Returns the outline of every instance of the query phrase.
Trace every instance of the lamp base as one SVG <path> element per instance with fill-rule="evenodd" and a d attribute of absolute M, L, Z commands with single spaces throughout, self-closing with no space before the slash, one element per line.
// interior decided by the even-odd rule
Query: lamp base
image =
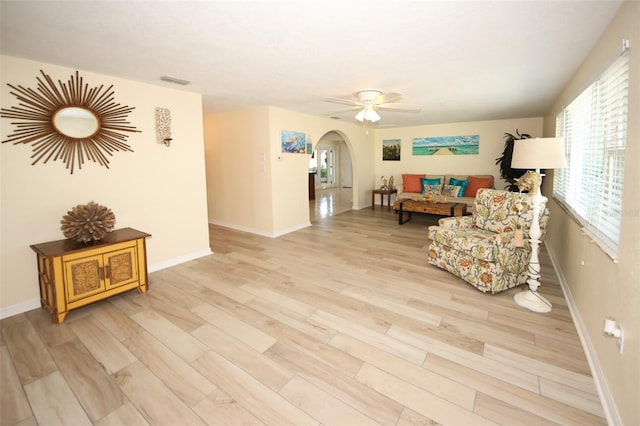
<path fill-rule="evenodd" d="M 530 310 L 534 312 L 543 313 L 549 313 L 552 309 L 552 304 L 545 298 L 536 291 L 526 290 L 528 291 L 523 291 L 514 295 L 514 299 L 515 303 L 522 307 Z"/>

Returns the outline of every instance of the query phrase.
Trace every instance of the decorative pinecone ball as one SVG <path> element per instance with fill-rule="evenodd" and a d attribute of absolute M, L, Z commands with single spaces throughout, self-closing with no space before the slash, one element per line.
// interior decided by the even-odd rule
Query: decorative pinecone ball
<path fill-rule="evenodd" d="M 86 243 L 101 240 L 108 233 L 112 231 L 115 223 L 115 216 L 110 209 L 91 201 L 90 203 L 82 205 L 78 205 L 74 207 L 64 215 L 61 221 L 61 229 L 65 237 L 81 243 Z"/>

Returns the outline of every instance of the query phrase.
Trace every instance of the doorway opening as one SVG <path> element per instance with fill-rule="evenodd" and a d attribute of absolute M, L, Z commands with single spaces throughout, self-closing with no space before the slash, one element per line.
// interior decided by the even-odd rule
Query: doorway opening
<path fill-rule="evenodd" d="M 336 186 L 336 167 L 337 158 L 336 151 L 333 146 L 324 146 L 318 148 L 319 167 L 320 187 L 323 189 Z"/>
<path fill-rule="evenodd" d="M 310 220 L 314 220 L 352 209 L 353 192 L 353 176 L 351 156 L 347 145 L 343 137 L 338 132 L 329 132 L 319 140 L 312 154 L 309 165 L 309 172 L 313 180 L 313 189 L 314 199 L 310 199 Z"/>

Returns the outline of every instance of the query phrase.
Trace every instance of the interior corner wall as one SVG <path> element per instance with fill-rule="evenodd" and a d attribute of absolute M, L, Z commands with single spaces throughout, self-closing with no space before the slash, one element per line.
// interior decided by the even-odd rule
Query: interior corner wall
<path fill-rule="evenodd" d="M 496 159 L 500 157 L 504 149 L 505 139 L 505 133 L 515 134 L 517 131 L 528 134 L 532 137 L 541 137 L 543 129 L 543 117 L 500 120 L 452 123 L 377 130 L 375 144 L 375 167 L 374 184 L 379 185 L 382 176 L 388 178 L 393 175 L 395 184 L 402 185 L 402 173 L 449 175 L 491 174 L 496 178 L 495 185 L 496 189 L 503 189 L 507 183 L 501 179 L 499 167 L 496 163 Z M 479 155 L 412 155 L 412 142 L 414 138 L 454 136 L 461 135 L 479 135 Z M 382 147 L 383 141 L 389 139 L 401 139 L 401 155 L 399 161 L 382 161 Z"/>
<path fill-rule="evenodd" d="M 271 142 L 269 138 L 269 110 L 266 106 L 248 109 L 207 115 L 204 118 L 205 148 L 209 222 L 254 233 L 270 236 L 274 231 L 273 224 L 271 149 Z"/>
<path fill-rule="evenodd" d="M 309 226 L 308 173 L 311 154 L 299 154 L 283 153 L 281 145 L 281 130 L 304 131 L 315 149 L 320 139 L 326 134 L 332 131 L 339 133 L 343 138 L 349 150 L 353 151 L 352 158 L 354 174 L 353 195 L 353 210 L 367 205 L 366 200 L 372 188 L 369 179 L 373 171 L 373 145 L 364 129 L 358 125 L 338 121 L 327 118 L 314 116 L 274 107 L 270 107 L 270 138 L 272 142 L 273 195 L 274 199 L 274 227 L 276 234 L 280 235 L 305 226 Z"/>
<path fill-rule="evenodd" d="M 114 152 L 108 168 L 88 160 L 71 175 L 60 160 L 31 165 L 32 145 L 4 143 L 0 146 L 0 181 L 1 193 L 0 316 L 6 317 L 40 306 L 36 257 L 29 245 L 65 238 L 60 229 L 60 220 L 73 206 L 93 201 L 109 207 L 116 216 L 116 228 L 131 227 L 152 235 L 147 241 L 148 266 L 151 271 L 210 253 L 207 220 L 201 95 L 79 70 L 84 82 L 92 87 L 113 85 L 115 103 L 136 107 L 127 118 L 141 133 L 128 133 L 127 142 L 134 152 Z M 71 68 L 6 56 L 1 56 L 1 108 L 16 106 L 17 102 L 6 83 L 35 89 L 41 69 L 55 80 L 66 81 L 76 70 Z M 156 142 L 155 125 L 155 107 L 165 107 L 171 111 L 172 134 L 173 140 L 170 148 Z M 15 130 L 11 120 L 2 117 L 0 130 L 3 142 Z"/>
<path fill-rule="evenodd" d="M 640 118 L 640 1 L 625 1 L 619 12 L 582 65 L 570 81 L 545 117 L 545 136 L 555 136 L 555 119 L 561 108 L 569 103 L 597 78 L 600 73 L 619 56 L 624 37 L 630 41 L 630 62 L 627 143 L 625 157 L 623 205 L 618 264 L 614 262 L 582 232 L 579 226 L 552 198 L 548 204 L 551 214 L 546 239 L 557 266 L 569 290 L 578 314 L 578 328 L 583 332 L 587 348 L 596 366 L 595 375 L 603 380 L 603 403 L 610 424 L 640 425 L 640 405 L 637 400 L 640 390 L 640 195 Z M 620 353 L 615 340 L 602 334 L 605 316 L 612 316 L 621 323 L 625 331 L 624 353 Z M 545 193 L 550 194 L 553 188 L 544 188 Z"/>
<path fill-rule="evenodd" d="M 205 129 L 209 222 L 224 226 L 271 237 L 276 237 L 309 226 L 308 173 L 310 154 L 282 153 L 281 130 L 304 132 L 314 148 L 321 137 L 332 130 L 343 136 L 352 156 L 354 175 L 354 192 L 353 209 L 365 207 L 372 188 L 370 176 L 373 172 L 373 141 L 363 128 L 352 124 L 269 106 L 207 115 L 204 119 Z M 358 185 L 358 181 L 363 181 L 365 185 Z"/>

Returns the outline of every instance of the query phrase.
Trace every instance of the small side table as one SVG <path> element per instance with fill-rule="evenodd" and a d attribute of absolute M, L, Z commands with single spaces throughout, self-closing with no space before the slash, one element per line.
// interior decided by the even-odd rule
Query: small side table
<path fill-rule="evenodd" d="M 375 196 L 376 194 L 380 194 L 381 202 L 381 207 L 385 206 L 384 205 L 384 196 L 387 195 L 388 199 L 388 210 L 390 210 L 391 206 L 391 197 L 394 193 L 397 197 L 397 189 L 373 189 L 372 191 L 372 195 L 371 208 L 375 210 Z"/>

